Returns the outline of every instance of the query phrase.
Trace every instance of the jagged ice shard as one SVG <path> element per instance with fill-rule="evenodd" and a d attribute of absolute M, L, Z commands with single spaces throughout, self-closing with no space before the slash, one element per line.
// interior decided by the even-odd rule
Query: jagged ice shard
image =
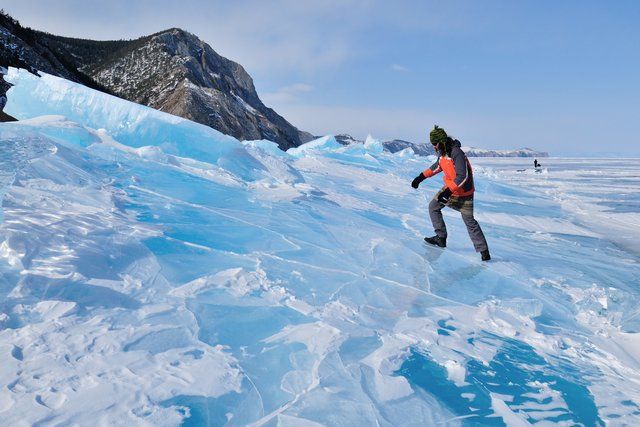
<path fill-rule="evenodd" d="M 407 151 L 386 154 L 372 137 L 365 145 L 342 146 L 329 136 L 283 153 L 270 141 L 239 142 L 212 129 L 46 75 L 40 78 L 12 68 L 6 78 L 13 83 L 6 111 L 22 121 L 0 125 L 0 193 L 2 200 L 0 231 L 0 416 L 4 423 L 156 425 L 409 425 L 460 424 L 525 425 L 536 422 L 592 425 L 606 422 L 633 424 L 640 422 L 640 268 L 635 247 L 606 240 L 602 222 L 585 221 L 557 192 L 535 190 L 536 182 L 555 176 L 552 167 L 543 176 L 511 173 L 492 166 L 476 166 L 477 215 L 486 232 L 495 260 L 483 265 L 474 252 L 458 214 L 447 212 L 450 237 L 446 251 L 424 246 L 421 236 L 431 234 L 426 205 L 441 180 L 425 180 L 419 192 L 409 188 L 410 179 L 432 159 L 417 158 Z M 623 162 L 615 168 L 638 201 L 636 164 Z M 624 212 L 631 236 L 638 236 L 638 211 Z M 555 179 L 570 188 L 577 173 Z M 575 196 L 589 204 L 588 188 Z"/>

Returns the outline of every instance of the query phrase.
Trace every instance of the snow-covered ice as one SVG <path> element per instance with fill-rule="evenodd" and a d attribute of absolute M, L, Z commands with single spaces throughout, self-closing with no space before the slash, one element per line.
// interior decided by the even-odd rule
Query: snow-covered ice
<path fill-rule="evenodd" d="M 446 250 L 423 246 L 422 237 L 431 233 L 427 210 L 428 199 L 441 185 L 440 177 L 425 181 L 417 192 L 408 183 L 432 159 L 383 152 L 373 137 L 364 145 L 342 146 L 329 136 L 283 153 L 270 141 L 241 142 L 206 127 L 112 97 L 51 76 L 37 77 L 11 68 L 8 113 L 23 120 L 0 125 L 0 193 L 3 201 L 0 228 L 0 405 L 1 424 L 194 425 L 375 425 L 493 424 L 524 425 L 531 423 L 636 425 L 640 420 L 640 270 L 637 242 L 640 232 L 638 160 L 543 160 L 546 173 L 516 172 L 527 167 L 522 159 L 476 159 L 476 210 L 495 259 L 483 265 L 474 251 L 457 212 L 446 212 L 450 236 Z"/>

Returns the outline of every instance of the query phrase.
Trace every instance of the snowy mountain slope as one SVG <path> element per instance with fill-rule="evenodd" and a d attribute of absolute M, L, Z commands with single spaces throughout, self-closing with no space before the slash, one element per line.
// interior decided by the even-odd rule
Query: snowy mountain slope
<path fill-rule="evenodd" d="M 13 66 L 60 76 L 107 93 L 115 94 L 125 99 L 201 123 L 244 140 L 267 139 L 275 141 L 284 149 L 312 140 L 311 135 L 297 129 L 274 111 L 263 104 L 255 90 L 252 79 L 242 66 L 219 55 L 207 44 L 192 34 L 175 28 L 133 40 L 98 41 L 61 37 L 24 27 L 4 12 L 0 17 L 0 66 Z M 8 90 L 0 77 L 0 98 Z"/>
<path fill-rule="evenodd" d="M 606 421 L 633 425 L 640 417 L 639 263 L 637 255 L 617 248 L 585 224 L 575 223 L 554 197 L 506 183 L 500 170 L 477 168 L 477 206 L 496 261 L 480 264 L 458 216 L 446 213 L 451 236 L 447 250 L 424 247 L 421 237 L 430 230 L 425 205 L 442 181 L 426 180 L 417 192 L 409 187 L 410 179 L 425 166 L 425 158 L 384 153 L 379 142 L 344 147 L 328 136 L 283 154 L 269 141 L 240 142 L 211 129 L 47 76 L 41 79 L 12 69 L 8 112 L 25 121 L 0 125 L 0 183 L 3 192 L 0 257 L 0 365 L 0 415 L 8 423 L 179 425 L 183 420 L 198 425 L 303 425 L 419 425 L 481 423 L 524 425 L 538 421 L 591 425 Z M 63 115 L 34 118 L 55 111 Z"/>

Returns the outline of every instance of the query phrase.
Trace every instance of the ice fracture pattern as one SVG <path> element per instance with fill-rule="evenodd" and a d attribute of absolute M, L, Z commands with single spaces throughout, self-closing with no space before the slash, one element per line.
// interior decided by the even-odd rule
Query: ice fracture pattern
<path fill-rule="evenodd" d="M 0 125 L 0 194 L 2 198 L 0 245 L 0 418 L 8 424 L 229 425 L 455 425 L 636 424 L 640 422 L 640 271 L 638 260 L 640 161 L 544 159 L 543 172 L 537 173 L 519 159 L 475 160 L 476 214 L 488 238 L 493 260 L 482 264 L 456 211 L 445 212 L 450 236 L 445 250 L 425 246 L 421 237 L 432 234 L 426 206 L 442 182 L 439 176 L 424 182 L 417 192 L 410 187 L 411 179 L 432 160 L 408 152 L 386 153 L 375 138 L 354 146 L 341 146 L 330 135 L 283 153 L 270 141 L 239 142 L 210 128 L 115 98 L 46 74 L 40 78 L 11 68 L 8 112 L 21 122 Z"/>

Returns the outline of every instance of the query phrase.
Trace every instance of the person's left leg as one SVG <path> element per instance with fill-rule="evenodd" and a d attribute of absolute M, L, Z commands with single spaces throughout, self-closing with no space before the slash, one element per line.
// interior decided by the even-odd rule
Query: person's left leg
<path fill-rule="evenodd" d="M 463 221 L 467 228 L 468 233 L 474 246 L 476 252 L 481 252 L 488 251 L 488 246 L 485 237 L 479 224 L 475 219 L 473 213 L 473 195 L 469 196 L 461 197 L 452 197 L 447 206 L 461 213 Z"/>
<path fill-rule="evenodd" d="M 475 249 L 477 253 L 478 252 L 488 251 L 488 247 L 486 239 L 478 222 L 474 219 L 473 213 L 469 214 L 462 213 L 462 218 L 467 228 L 467 230 Z"/>

